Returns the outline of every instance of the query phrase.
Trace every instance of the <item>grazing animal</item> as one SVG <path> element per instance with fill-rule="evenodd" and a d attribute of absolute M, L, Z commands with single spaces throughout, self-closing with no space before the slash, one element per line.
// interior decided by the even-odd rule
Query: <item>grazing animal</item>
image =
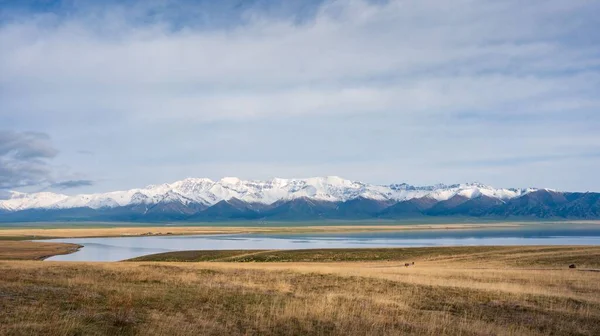
<path fill-rule="evenodd" d="M 569 266 L 570 269 L 575 269 L 576 267 L 576 265 L 574 264 L 572 264 L 570 265 Z"/>
<path fill-rule="evenodd" d="M 414 265 L 416 263 L 412 262 L 411 265 Z"/>
<path fill-rule="evenodd" d="M 409 263 L 405 263 L 405 267 L 409 267 L 411 265 Z"/>

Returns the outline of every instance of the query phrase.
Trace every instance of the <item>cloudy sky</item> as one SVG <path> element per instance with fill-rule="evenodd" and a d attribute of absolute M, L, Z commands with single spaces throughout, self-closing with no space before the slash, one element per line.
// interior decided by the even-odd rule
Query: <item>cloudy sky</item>
<path fill-rule="evenodd" d="M 0 193 L 9 189 L 29 191 L 50 190 L 69 194 L 132 188 L 190 177 L 220 178 L 227 175 L 250 179 L 334 175 L 374 183 L 406 182 L 419 185 L 476 181 L 501 187 L 546 187 L 572 191 L 600 190 L 600 14 L 600 0 L 453 0 L 327 1 L 257 0 L 191 1 L 0 1 Z"/>

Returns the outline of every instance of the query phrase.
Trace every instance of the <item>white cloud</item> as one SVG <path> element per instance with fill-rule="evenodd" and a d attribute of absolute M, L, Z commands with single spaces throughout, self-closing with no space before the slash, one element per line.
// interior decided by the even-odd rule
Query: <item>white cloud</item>
<path fill-rule="evenodd" d="M 258 160 L 271 159 L 285 177 L 303 169 L 319 174 L 315 161 L 347 171 L 337 160 L 353 156 L 367 164 L 396 165 L 408 157 L 415 163 L 404 170 L 386 169 L 378 179 L 397 180 L 425 173 L 420 167 L 429 163 L 438 167 L 426 173 L 459 180 L 464 176 L 442 164 L 455 160 L 493 161 L 492 157 L 508 158 L 597 151 L 600 140 L 593 127 L 600 126 L 600 116 L 593 113 L 600 105 L 597 93 L 600 86 L 600 49 L 591 28 L 600 28 L 593 14 L 600 9 L 599 3 L 580 1 L 398 1 L 376 4 L 359 1 L 337 1 L 321 4 L 313 17 L 298 22 L 294 17 L 271 17 L 259 8 L 248 8 L 241 20 L 222 27 L 202 27 L 186 20 L 173 30 L 173 12 L 141 22 L 150 5 L 79 8 L 74 15 L 26 15 L 0 26 L 0 122 L 19 129 L 34 129 L 51 133 L 64 149 L 60 161 L 115 180 L 151 158 L 153 163 L 139 181 L 155 183 L 164 158 L 181 161 L 181 175 L 193 175 L 208 162 L 216 166 L 238 161 L 239 165 L 227 175 L 260 176 Z M 99 155 L 86 163 L 76 154 L 79 145 Z M 305 166 L 285 150 L 313 156 Z M 118 158 L 121 169 L 111 168 L 110 158 Z M 352 167 L 355 175 L 362 175 L 363 164 Z M 344 175 L 328 168 L 322 174 Z M 272 130 L 284 123 L 289 131 Z M 248 156 L 249 144 L 256 154 Z"/>

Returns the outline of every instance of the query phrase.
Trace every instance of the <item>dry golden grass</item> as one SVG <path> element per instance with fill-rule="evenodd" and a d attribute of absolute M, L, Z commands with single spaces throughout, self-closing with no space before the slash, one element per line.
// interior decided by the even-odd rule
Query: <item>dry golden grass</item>
<path fill-rule="evenodd" d="M 68 254 L 76 251 L 80 246 L 75 244 L 59 243 L 34 242 L 26 241 L 14 241 L 0 240 L 0 260 L 40 260 L 51 256 L 63 254 Z"/>
<path fill-rule="evenodd" d="M 583 268 L 569 269 L 560 255 L 570 255 L 574 260 L 585 255 L 599 255 L 599 247 L 573 247 L 556 250 L 550 247 L 512 247 L 512 251 L 492 248 L 462 253 L 430 252 L 403 261 L 231 263 L 227 262 L 172 262 L 82 263 L 19 261 L 0 261 L 0 335 L 103 335 L 110 334 L 155 335 L 394 335 L 404 334 L 438 335 L 600 335 L 600 273 L 593 271 L 594 262 Z M 404 262 L 414 261 L 414 266 L 404 267 Z M 518 258 L 527 262 L 514 262 Z"/>
<path fill-rule="evenodd" d="M 567 265 L 571 263 L 590 268 L 600 268 L 600 247 L 590 246 L 455 246 L 449 247 L 391 248 L 355 248 L 333 249 L 283 250 L 199 250 L 170 252 L 148 255 L 132 259 L 130 261 L 159 261 L 182 262 L 217 261 L 240 262 L 329 262 L 352 261 L 436 261 L 443 264 L 459 261 L 463 263 L 469 262 L 476 264 L 483 261 L 489 266 L 492 262 L 499 265 L 544 267 L 555 265 Z"/>

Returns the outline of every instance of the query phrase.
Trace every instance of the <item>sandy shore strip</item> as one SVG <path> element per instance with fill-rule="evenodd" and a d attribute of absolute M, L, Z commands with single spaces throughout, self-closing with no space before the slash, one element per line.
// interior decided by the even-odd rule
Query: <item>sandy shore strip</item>
<path fill-rule="evenodd" d="M 491 228 L 506 228 L 537 224 L 533 222 L 497 222 L 495 223 L 468 223 L 446 224 L 409 224 L 387 225 L 342 225 L 320 226 L 290 226 L 268 227 L 256 227 L 184 226 L 159 226 L 95 228 L 76 227 L 68 228 L 19 228 L 9 227 L 0 229 L 0 239 L 4 238 L 25 239 L 103 237 L 138 236 L 178 235 L 230 234 L 255 233 L 335 233 L 354 232 L 375 232 L 417 230 L 457 230 Z M 594 224 L 599 225 L 600 221 L 588 221 L 584 222 L 567 222 L 575 224 Z M 538 225 L 543 225 L 549 222 L 545 222 Z"/>

